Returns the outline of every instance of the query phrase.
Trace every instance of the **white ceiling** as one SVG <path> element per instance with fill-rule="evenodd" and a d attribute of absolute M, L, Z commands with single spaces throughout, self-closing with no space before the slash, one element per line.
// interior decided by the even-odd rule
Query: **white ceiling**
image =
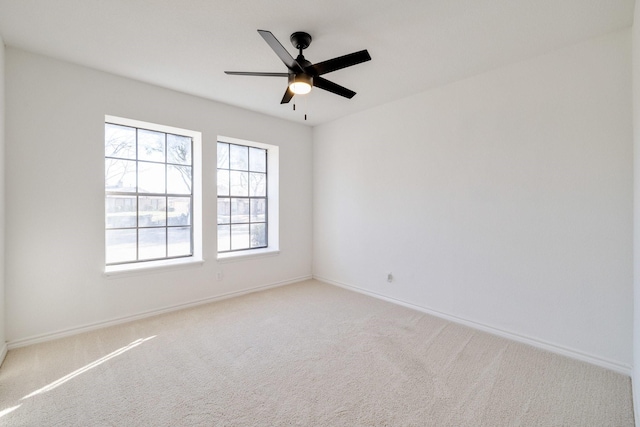
<path fill-rule="evenodd" d="M 631 26 L 635 0 L 296 0 L 0 0 L 0 32 L 5 44 L 210 99 L 310 125 L 315 125 L 514 62 L 520 61 L 579 41 Z M 317 88 L 297 102 L 297 111 L 279 103 L 286 88 L 286 78 L 227 76 L 223 70 L 285 72 L 286 68 L 255 30 L 270 30 L 295 58 L 296 53 L 288 37 L 294 31 L 308 31 L 314 39 L 304 56 L 313 63 L 367 48 L 373 60 L 323 76 L 358 93 L 351 101 Z"/>

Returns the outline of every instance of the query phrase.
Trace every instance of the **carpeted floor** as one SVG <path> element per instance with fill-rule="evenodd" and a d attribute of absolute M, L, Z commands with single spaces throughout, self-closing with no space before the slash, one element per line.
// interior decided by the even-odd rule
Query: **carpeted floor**
<path fill-rule="evenodd" d="M 392 304 L 315 281 L 309 281 L 10 351 L 0 371 L 0 425 L 19 426 L 472 426 L 633 426 L 630 380 L 623 375 L 516 343 Z"/>

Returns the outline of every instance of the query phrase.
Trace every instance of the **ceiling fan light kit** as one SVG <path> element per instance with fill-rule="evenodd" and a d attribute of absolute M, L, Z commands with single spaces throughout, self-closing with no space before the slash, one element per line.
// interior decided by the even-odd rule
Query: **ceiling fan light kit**
<path fill-rule="evenodd" d="M 313 83 L 313 77 L 305 74 L 289 74 L 289 89 L 296 95 L 301 95 L 308 94 L 311 90 Z"/>
<path fill-rule="evenodd" d="M 312 38 L 307 32 L 294 32 L 290 37 L 291 44 L 300 52 L 295 60 L 270 31 L 258 30 L 258 32 L 286 66 L 288 70 L 286 73 L 270 72 L 247 72 L 225 71 L 226 74 L 233 75 L 277 77 L 288 77 L 288 86 L 280 104 L 286 104 L 296 95 L 308 94 L 313 86 L 350 99 L 355 96 L 356 92 L 325 79 L 321 75 L 371 60 L 370 56 L 367 50 L 360 51 L 314 64 L 305 59 L 302 51 L 310 46 Z"/>

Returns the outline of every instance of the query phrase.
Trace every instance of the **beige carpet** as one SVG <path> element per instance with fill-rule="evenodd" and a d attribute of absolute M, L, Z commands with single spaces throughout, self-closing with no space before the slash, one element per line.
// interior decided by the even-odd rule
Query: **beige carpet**
<path fill-rule="evenodd" d="M 633 426 L 633 418 L 629 377 L 480 332 L 382 301 L 314 281 L 309 281 L 80 335 L 10 351 L 0 371 L 0 425 L 27 426 L 467 426 Z"/>

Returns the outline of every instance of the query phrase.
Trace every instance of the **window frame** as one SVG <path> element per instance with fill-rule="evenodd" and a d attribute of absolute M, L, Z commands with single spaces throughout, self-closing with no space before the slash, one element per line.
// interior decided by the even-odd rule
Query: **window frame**
<path fill-rule="evenodd" d="M 216 252 L 218 261 L 223 262 L 258 257 L 275 255 L 279 253 L 279 146 L 223 136 L 218 136 L 216 143 L 216 152 L 215 156 L 216 172 L 216 185 L 215 189 L 216 193 L 216 211 L 215 215 L 216 223 Z M 267 205 L 265 226 L 267 231 L 266 239 L 267 243 L 266 247 L 240 249 L 221 252 L 218 251 L 218 214 L 217 210 L 218 203 L 217 171 L 218 157 L 217 149 L 218 142 L 223 143 L 261 149 L 266 150 L 266 155 L 267 161 L 266 168 L 267 178 L 266 201 Z M 237 197 L 240 198 L 250 198 L 248 197 Z M 234 197 L 229 194 L 229 198 Z"/>
<path fill-rule="evenodd" d="M 191 167 L 192 181 L 190 199 L 191 197 L 191 255 L 166 256 L 161 258 L 119 262 L 107 264 L 107 245 L 106 237 L 107 229 L 106 205 L 108 195 L 112 192 L 107 191 L 105 178 L 103 179 L 105 208 L 104 225 L 105 271 L 105 275 L 144 271 L 152 269 L 182 266 L 202 263 L 202 202 L 201 179 L 202 139 L 201 132 L 164 125 L 108 115 L 104 117 L 103 130 L 107 124 L 112 124 L 191 138 L 192 143 L 191 150 Z M 138 230 L 140 226 L 138 217 L 140 206 L 136 205 L 136 225 L 134 230 Z M 173 196 L 165 186 L 165 192 L 157 195 L 168 198 Z M 138 197 L 147 195 L 147 193 L 139 193 L 136 185 L 136 191 L 128 194 Z M 164 227 L 166 234 L 171 227 L 166 219 Z M 163 163 L 165 167 L 172 164 L 166 157 Z M 136 153 L 136 165 L 145 161 L 138 158 Z M 175 196 L 187 197 L 186 193 Z M 110 157 L 103 153 L 105 160 Z M 103 142 L 106 136 L 103 131 Z M 153 197 L 155 194 L 148 193 Z M 138 243 L 136 238 L 136 248 Z M 165 255 L 169 254 L 165 250 Z"/>

